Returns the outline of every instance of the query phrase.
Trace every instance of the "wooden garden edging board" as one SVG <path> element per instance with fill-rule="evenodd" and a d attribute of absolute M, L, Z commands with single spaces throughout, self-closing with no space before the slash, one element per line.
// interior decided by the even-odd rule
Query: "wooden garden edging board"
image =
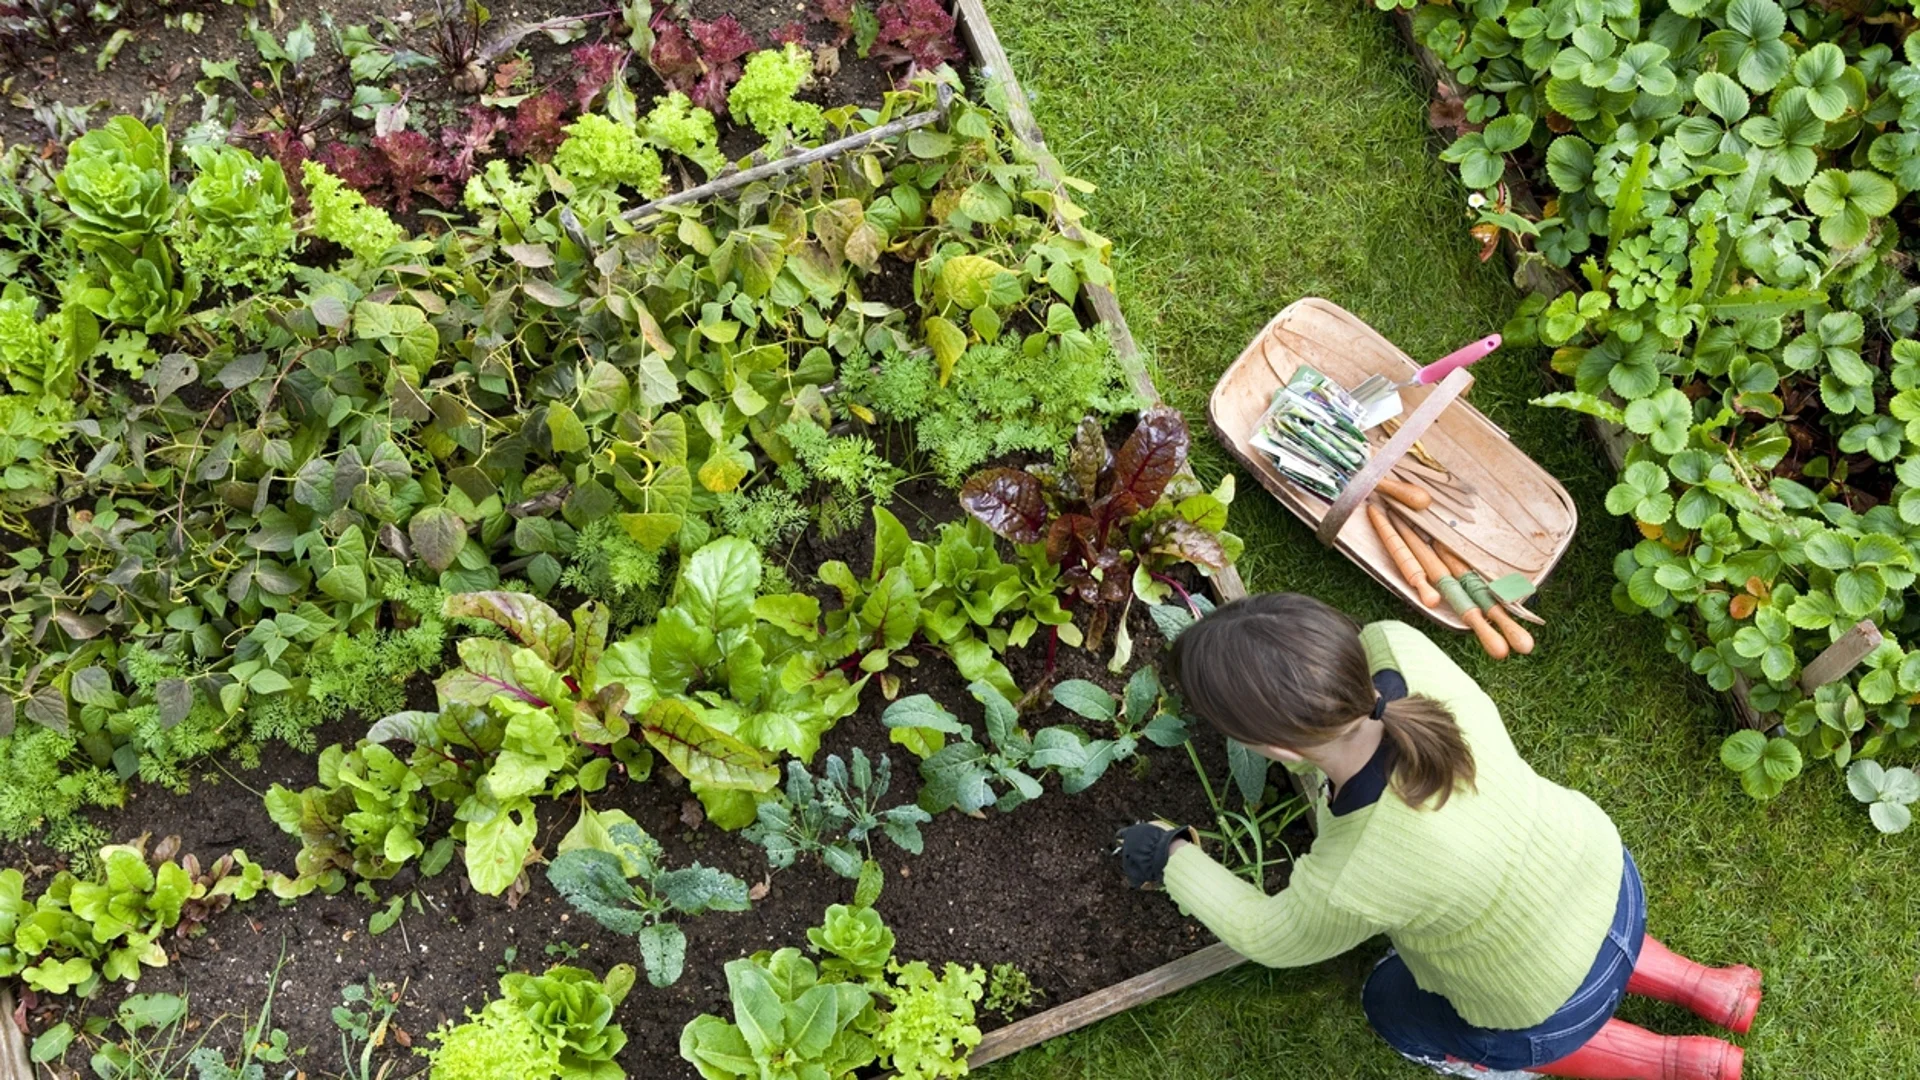
<path fill-rule="evenodd" d="M 1804 667 L 1800 684 L 1803 692 L 1810 692 L 1847 674 L 1881 643 L 1882 636 L 1871 619 L 1861 620 Z M 1416 37 L 1408 10 L 1395 8 L 1389 15 L 1427 82 L 1429 95 L 1443 85 L 1456 97 L 1465 96 L 1446 65 Z M 1621 426 L 1590 416 L 1587 423 L 1616 471 L 1622 468 L 1635 437 Z M 1750 682 L 1738 672 L 1729 695 L 1741 726 L 1762 731 L 1775 727 L 1778 720 L 1752 705 Z M 1516 175 L 1507 183 L 1512 208 L 1523 214 L 1539 217 L 1540 206 L 1524 177 Z M 1558 293 L 1574 286 L 1572 279 L 1563 270 L 1555 269 L 1544 275 Z M 1519 251 L 1510 237 L 1505 247 L 1519 287 Z"/>

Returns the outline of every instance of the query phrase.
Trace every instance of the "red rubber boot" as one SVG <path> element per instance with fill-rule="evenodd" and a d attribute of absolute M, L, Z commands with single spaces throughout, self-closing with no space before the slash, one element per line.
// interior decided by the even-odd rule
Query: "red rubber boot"
<path fill-rule="evenodd" d="M 1531 1070 L 1541 1075 L 1596 1080 L 1741 1080 L 1744 1051 L 1731 1043 L 1705 1036 L 1666 1037 L 1613 1018 L 1597 1034 L 1573 1054 Z"/>
<path fill-rule="evenodd" d="M 1739 1034 L 1747 1033 L 1762 999 L 1761 971 L 1742 965 L 1720 968 L 1707 967 L 1672 952 L 1650 935 L 1645 935 L 1638 961 L 1627 986 L 1627 992 L 1681 1006 L 1707 1021 Z"/>

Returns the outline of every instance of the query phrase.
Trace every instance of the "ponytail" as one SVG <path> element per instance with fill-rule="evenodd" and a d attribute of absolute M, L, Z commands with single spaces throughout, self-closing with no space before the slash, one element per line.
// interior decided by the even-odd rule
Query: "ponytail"
<path fill-rule="evenodd" d="M 1473 787 L 1475 767 L 1471 751 L 1452 713 L 1440 702 L 1422 695 L 1411 695 L 1386 702 L 1382 717 L 1386 735 L 1392 742 L 1397 757 L 1393 769 L 1393 789 L 1410 807 L 1421 808 L 1436 795 L 1435 810 L 1444 805 L 1457 786 Z"/>

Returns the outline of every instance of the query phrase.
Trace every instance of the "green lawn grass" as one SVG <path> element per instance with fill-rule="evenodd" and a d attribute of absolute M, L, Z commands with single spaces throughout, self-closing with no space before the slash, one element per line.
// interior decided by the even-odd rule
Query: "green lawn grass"
<path fill-rule="evenodd" d="M 1518 298 L 1498 263 L 1478 264 L 1459 185 L 1436 157 L 1411 59 L 1385 16 L 1356 0 L 991 0 L 988 6 L 1052 147 L 1070 171 L 1101 186 L 1089 199 L 1097 229 L 1115 240 L 1120 300 L 1167 396 L 1199 425 L 1212 381 L 1270 316 L 1299 296 L 1323 295 L 1358 313 L 1415 356 L 1436 356 L 1499 327 Z M 1539 602 L 1547 621 L 1534 657 L 1492 664 L 1463 636 L 1443 642 L 1499 702 L 1518 743 L 1542 774 L 1586 791 L 1613 815 L 1649 883 L 1652 932 L 1703 962 L 1747 961 L 1765 970 L 1769 995 L 1750 1038 L 1747 1076 L 1754 1079 L 1920 1077 L 1920 891 L 1913 838 L 1878 838 L 1835 774 L 1822 764 L 1773 804 L 1751 803 L 1717 762 L 1717 746 L 1732 722 L 1725 703 L 1661 648 L 1659 623 L 1612 609 L 1610 563 L 1625 534 L 1600 504 L 1611 474 L 1575 416 L 1526 405 L 1547 383 L 1540 354 L 1510 350 L 1479 366 L 1473 399 L 1578 497 L 1584 528 Z M 1335 961 L 1299 971 L 1241 970 L 986 1069 L 988 1080 L 1079 1077 L 1315 1078 L 1419 1076 L 1367 1031 L 1358 990 L 1381 942 Z M 1234 525 L 1249 541 L 1243 568 L 1252 589 L 1309 591 L 1365 619 L 1415 617 L 1340 557 L 1319 549 L 1308 532 L 1243 476 Z M 1674 1033 L 1708 1030 L 1668 1007 L 1632 1001 L 1623 1016 Z M 1207 448 L 1196 464 L 1210 478 L 1228 466 L 1224 453 Z"/>

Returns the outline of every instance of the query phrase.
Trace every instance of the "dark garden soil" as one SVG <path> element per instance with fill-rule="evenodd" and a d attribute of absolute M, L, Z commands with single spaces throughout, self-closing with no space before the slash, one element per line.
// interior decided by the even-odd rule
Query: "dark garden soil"
<path fill-rule="evenodd" d="M 122 111 L 139 115 L 151 101 L 165 110 L 168 127 L 177 133 L 200 119 L 201 62 L 240 58 L 242 73 L 257 74 L 255 46 L 244 36 L 249 11 L 235 4 L 204 4 L 201 32 L 166 26 L 158 17 L 133 22 L 134 37 L 102 72 L 95 65 L 110 31 L 86 28 L 69 35 L 62 47 L 12 59 L 0 51 L 0 144 L 23 143 L 56 148 L 48 128 L 34 110 L 57 103 L 76 108 L 94 107 L 90 125 Z M 809 0 L 691 0 L 688 16 L 699 21 L 733 15 L 760 48 L 777 47 L 776 32 L 789 34 L 798 23 L 816 57 L 815 82 L 798 96 L 829 107 L 850 103 L 879 106 L 894 77 L 878 60 L 858 57 L 852 45 L 833 48 L 837 31 Z M 555 87 L 566 93 L 573 83 L 568 51 L 577 45 L 605 41 L 624 44 L 625 29 L 617 17 L 618 5 L 600 0 L 520 0 L 489 5 L 491 17 L 479 36 L 484 44 L 519 26 L 545 24 L 568 17 L 588 17 L 581 37 L 558 44 L 543 33 L 531 33 L 489 66 L 489 73 L 521 52 L 534 63 L 533 88 Z M 342 28 L 390 21 L 404 45 L 430 55 L 437 12 L 435 0 L 387 3 L 364 0 L 285 0 L 274 22 L 264 5 L 252 14 L 280 39 L 304 20 L 311 22 L 323 43 L 310 68 L 333 73 L 323 81 L 330 96 L 345 99 L 352 84 L 327 41 L 323 16 Z M 459 92 L 446 77 L 424 70 L 409 76 L 410 104 L 455 109 L 479 102 L 479 95 Z M 627 78 L 643 108 L 665 89 L 641 57 L 628 63 Z M 723 150 L 737 158 L 761 144 L 758 134 L 722 124 Z M 342 114 L 319 133 L 319 141 L 370 133 L 370 123 Z M 264 109 L 242 101 L 238 121 L 252 132 Z M 234 88 L 223 85 L 220 93 L 231 99 Z"/>
<path fill-rule="evenodd" d="M 1076 797 L 1051 789 L 1040 800 L 977 820 L 950 811 L 923 828 L 925 852 L 916 858 L 885 843 L 874 852 L 886 868 L 886 886 L 877 906 L 898 936 L 896 956 L 942 962 L 1017 964 L 1046 995 L 1028 1013 L 1121 981 L 1206 945 L 1210 937 L 1162 894 L 1126 888 L 1110 853 L 1116 829 L 1146 817 L 1203 822 L 1209 809 L 1190 763 L 1180 750 L 1149 749 Z M 598 970 L 636 959 L 634 946 L 570 909 L 535 867 L 519 903 L 473 893 L 458 860 L 437 878 L 422 881 L 411 868 L 377 888 L 383 900 L 417 893 L 421 905 L 380 937 L 368 933 L 368 918 L 381 907 L 349 892 L 282 905 L 265 896 L 219 915 L 200 939 L 167 941 L 171 962 L 131 987 L 106 989 L 89 1008 L 106 1012 L 128 991 L 185 993 L 202 1024 L 226 1015 L 210 1042 L 232 1047 L 250 1014 L 257 1014 L 277 970 L 272 1022 L 311 1055 L 298 1063 L 310 1074 L 336 1071 L 338 1038 L 330 1014 L 343 986 L 374 976 L 405 991 L 395 1020 L 411 1042 L 493 996 L 500 969 L 539 971 L 580 949 L 573 962 Z M 698 860 L 768 887 L 749 912 L 711 914 L 681 923 L 689 938 L 686 973 L 677 985 L 659 990 L 641 982 L 618 1014 L 632 1041 L 620 1060 L 631 1076 L 693 1076 L 678 1056 L 679 1029 L 701 1011 L 730 1015 L 722 969 L 726 961 L 765 949 L 801 945 L 828 905 L 851 900 L 854 884 L 807 860 L 770 877 L 760 848 L 702 822 L 698 804 L 672 769 L 659 766 L 647 783 L 614 782 L 592 801 L 596 809 L 624 808 L 665 846 L 670 866 Z M 269 867 L 290 868 L 298 845 L 269 821 L 255 793 L 276 782 L 299 788 L 313 782 L 313 757 L 275 745 L 257 770 L 204 776 L 186 797 L 144 788 L 104 822 L 116 842 L 178 834 L 204 864 L 236 846 Z M 910 799 L 920 784 L 911 754 L 888 743 L 879 718 L 888 702 L 871 689 L 859 710 L 828 734 L 822 753 L 889 752 L 896 769 L 886 805 Z M 950 663 L 932 655 L 905 674 L 900 694 L 928 693 L 977 724 L 977 712 Z M 1082 650 L 1060 649 L 1056 677 L 1091 679 L 1117 690 L 1123 681 Z M 576 801 L 542 805 L 540 850 L 550 853 L 573 820 Z M 1008 658 L 1023 687 L 1045 671 L 1045 646 L 1038 642 Z M 1150 622 L 1137 611 L 1130 622 L 1139 658 L 1157 657 L 1161 647 Z M 1202 757 L 1217 782 L 1226 774 L 1219 740 L 1202 735 Z M 363 727 L 350 719 L 321 730 L 320 742 L 351 742 Z M 42 847 L 8 851 L 8 864 L 28 867 L 54 861 Z M 1029 728 L 1078 720 L 1051 706 L 1022 720 Z M 35 1031 L 54 1021 L 58 1006 L 46 1008 Z M 981 1016 L 985 1029 L 1005 1022 L 1000 1016 Z"/>

